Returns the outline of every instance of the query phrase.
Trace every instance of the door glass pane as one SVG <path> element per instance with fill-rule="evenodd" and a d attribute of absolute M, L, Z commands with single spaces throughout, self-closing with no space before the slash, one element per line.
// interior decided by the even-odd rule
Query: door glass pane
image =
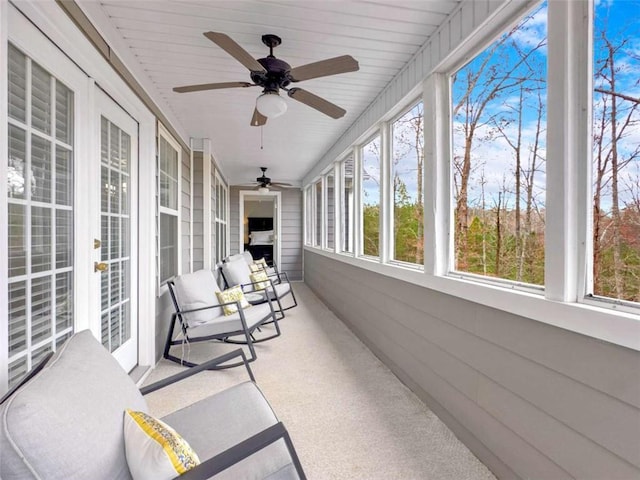
<path fill-rule="evenodd" d="M 32 115 L 31 122 L 33 128 L 46 134 L 50 134 L 52 129 L 51 120 L 51 108 L 52 104 L 51 97 L 51 77 L 48 72 L 34 62 L 31 62 L 32 70 L 31 81 L 32 79 L 31 90 L 31 111 Z"/>
<path fill-rule="evenodd" d="M 129 263 L 130 241 L 130 190 L 127 185 L 130 174 L 131 150 L 131 137 L 103 116 L 101 122 L 101 239 L 101 260 L 109 265 L 107 271 L 101 273 L 101 319 L 102 343 L 112 353 L 130 338 L 131 333 L 130 322 L 130 311 L 127 305 L 130 301 Z"/>
<path fill-rule="evenodd" d="M 56 138 L 61 141 L 67 144 L 71 144 L 72 134 L 73 112 L 73 96 L 70 90 L 59 82 L 56 85 Z"/>
<path fill-rule="evenodd" d="M 26 65 L 27 59 L 21 52 L 11 45 L 9 45 L 9 49 L 8 64 L 9 68 L 8 83 L 8 101 L 9 105 L 8 112 L 10 117 L 23 123 L 26 123 Z"/>
<path fill-rule="evenodd" d="M 7 161 L 8 173 L 8 333 L 8 362 L 0 368 L 8 368 L 9 387 L 37 363 L 45 353 L 52 350 L 73 331 L 74 267 L 72 254 L 74 233 L 73 172 L 74 152 L 73 147 L 74 125 L 71 111 L 75 93 L 62 85 L 43 68 L 24 55 L 13 46 L 9 45 L 8 77 L 9 117 L 8 133 L 9 153 Z M 59 116 L 54 124 L 52 110 L 54 103 Z M 66 146 L 56 145 L 55 138 L 64 140 Z M 30 92 L 31 107 L 27 108 L 27 92 Z"/>
<path fill-rule="evenodd" d="M 9 125 L 8 133 L 9 141 L 8 178 L 8 196 L 11 198 L 26 198 L 26 182 L 28 181 L 26 155 L 26 131 L 13 125 Z"/>

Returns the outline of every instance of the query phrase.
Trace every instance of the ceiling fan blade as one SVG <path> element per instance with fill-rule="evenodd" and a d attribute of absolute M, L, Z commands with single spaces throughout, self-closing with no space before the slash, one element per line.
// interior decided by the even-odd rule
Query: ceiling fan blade
<path fill-rule="evenodd" d="M 300 88 L 293 88 L 288 91 L 288 96 L 315 109 L 335 119 L 340 118 L 345 115 L 346 111 L 340 107 L 318 96 Z"/>
<path fill-rule="evenodd" d="M 283 187 L 288 187 L 293 186 L 293 185 L 289 183 L 277 182 L 272 182 L 271 181 L 270 186 Z"/>
<path fill-rule="evenodd" d="M 251 121 L 251 126 L 261 126 L 265 125 L 267 121 L 267 117 L 263 116 L 255 107 L 254 112 Z"/>
<path fill-rule="evenodd" d="M 244 49 L 236 42 L 227 35 L 223 33 L 213 32 L 205 32 L 204 35 L 210 40 L 215 43 L 242 64 L 248 69 L 253 72 L 266 72 L 265 68 Z"/>
<path fill-rule="evenodd" d="M 290 73 L 292 81 L 296 82 L 326 76 L 355 71 L 359 70 L 359 64 L 354 58 L 349 55 L 345 55 L 308 64 L 293 68 Z"/>
<path fill-rule="evenodd" d="M 219 89 L 232 88 L 242 87 L 243 88 L 254 86 L 255 85 L 247 82 L 225 82 L 221 83 L 212 83 L 193 85 L 178 87 L 173 88 L 173 91 L 180 93 L 194 92 L 198 91 Z"/>

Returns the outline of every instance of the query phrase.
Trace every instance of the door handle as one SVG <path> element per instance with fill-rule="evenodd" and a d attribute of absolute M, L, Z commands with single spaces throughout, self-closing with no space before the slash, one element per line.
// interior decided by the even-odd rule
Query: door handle
<path fill-rule="evenodd" d="M 101 271 L 99 272 L 104 272 L 108 270 L 109 267 L 107 263 L 101 262 L 94 262 L 94 272 Z"/>

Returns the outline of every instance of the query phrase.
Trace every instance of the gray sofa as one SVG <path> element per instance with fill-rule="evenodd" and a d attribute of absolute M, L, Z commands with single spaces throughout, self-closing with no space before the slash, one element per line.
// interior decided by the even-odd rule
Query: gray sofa
<path fill-rule="evenodd" d="M 148 408 L 143 395 L 215 366 L 216 362 L 227 361 L 231 355 L 245 356 L 238 350 L 140 390 L 112 357 L 87 330 L 72 336 L 36 374 L 4 399 L 0 409 L 1 420 L 0 445 L 0 477 L 4 480 L 30 479 L 99 480 L 131 479 L 125 454 L 123 430 L 123 413 L 126 408 L 147 412 Z M 290 479 L 305 478 L 289 436 L 254 382 L 250 381 L 235 386 L 161 418 L 186 439 L 203 463 L 179 477 L 184 480 L 199 478 L 256 479 Z"/>

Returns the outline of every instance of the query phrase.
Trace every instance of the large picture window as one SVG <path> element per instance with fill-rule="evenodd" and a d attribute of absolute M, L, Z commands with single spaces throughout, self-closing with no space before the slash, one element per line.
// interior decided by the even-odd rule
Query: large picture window
<path fill-rule="evenodd" d="M 454 199 L 455 270 L 536 285 L 544 284 L 546 108 L 547 8 L 545 2 L 526 16 L 462 68 L 455 72 L 451 78 Z"/>
<path fill-rule="evenodd" d="M 593 192 L 593 294 L 623 300 L 640 302 L 640 94 L 640 58 L 638 47 L 640 40 L 640 0 L 620 2 L 595 2 L 593 38 L 593 164 L 592 168 Z"/>
<path fill-rule="evenodd" d="M 424 127 L 423 106 L 421 101 L 392 123 L 392 164 L 393 212 L 394 260 L 424 265 L 424 217 L 423 200 L 424 196 L 423 177 L 424 153 Z"/>
<path fill-rule="evenodd" d="M 381 196 L 380 175 L 381 169 L 380 140 L 380 136 L 378 135 L 363 146 L 361 150 L 362 165 L 361 169 L 362 189 L 362 254 L 369 256 L 378 257 L 380 253 L 380 200 Z"/>
<path fill-rule="evenodd" d="M 161 128 L 158 143 L 158 186 L 159 208 L 159 279 L 161 284 L 179 274 L 179 223 L 180 163 L 180 149 L 176 142 Z"/>

